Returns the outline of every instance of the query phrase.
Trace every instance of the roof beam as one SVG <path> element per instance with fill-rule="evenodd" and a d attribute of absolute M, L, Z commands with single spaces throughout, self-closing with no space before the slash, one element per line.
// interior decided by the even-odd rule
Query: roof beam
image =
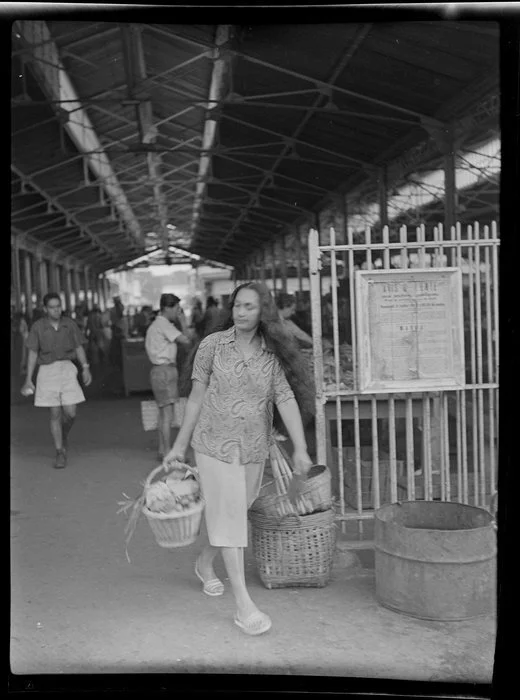
<path fill-rule="evenodd" d="M 110 257 L 114 257 L 114 252 L 99 239 L 88 227 L 77 220 L 75 216 L 68 211 L 59 203 L 55 199 L 51 197 L 34 182 L 28 177 L 23 174 L 17 166 L 11 164 L 11 169 L 23 180 L 28 182 L 49 204 L 53 206 L 66 216 L 67 221 L 71 221 L 76 225 L 80 232 L 80 235 L 89 237 L 94 242 Z"/>
<path fill-rule="evenodd" d="M 312 188 L 319 193 L 329 193 L 331 190 L 318 186 L 313 183 L 304 181 L 278 173 L 271 173 L 270 181 L 275 177 L 283 179 L 303 186 Z M 266 169 L 252 164 L 248 162 L 238 160 L 238 159 L 219 153 L 218 157 L 248 168 L 253 169 L 264 174 L 266 173 Z"/>
<path fill-rule="evenodd" d="M 370 97 L 361 93 L 356 92 L 309 76 L 280 66 L 261 59 L 255 58 L 239 51 L 230 49 L 231 53 L 248 61 L 305 81 L 311 82 L 321 89 L 326 90 L 331 90 L 354 97 L 393 110 L 416 117 L 418 120 L 423 119 L 427 119 L 439 126 L 442 124 L 428 115 L 423 114 L 380 99 Z"/>
<path fill-rule="evenodd" d="M 196 189 L 191 226 L 192 237 L 196 229 L 206 185 L 206 179 L 211 165 L 211 155 L 203 153 L 213 148 L 216 139 L 217 119 L 214 114 L 218 114 L 217 109 L 224 94 L 225 84 L 224 85 L 227 63 L 227 59 L 222 57 L 221 48 L 229 43 L 232 32 L 232 25 L 219 25 L 216 30 L 215 45 L 212 57 L 214 61 L 208 97 L 207 111 L 203 134 L 202 153 L 200 157 Z"/>
<path fill-rule="evenodd" d="M 297 144 L 332 155 L 337 159 L 352 162 L 360 166 L 370 168 L 375 167 L 371 163 L 346 155 L 294 137 L 295 136 L 285 135 L 281 133 L 244 120 L 233 117 L 223 111 L 222 116 L 229 121 L 234 122 L 246 127 L 264 132 L 281 138 L 287 143 L 286 147 L 292 148 L 294 144 Z"/>
<path fill-rule="evenodd" d="M 320 92 L 294 131 L 289 139 L 280 134 L 270 130 L 264 130 L 275 136 L 279 136 L 284 140 L 285 144 L 275 162 L 265 174 L 249 201 L 248 208 L 258 201 L 258 196 L 272 177 L 274 172 L 294 148 L 294 143 L 310 146 L 297 138 L 301 134 L 318 107 L 323 103 L 324 97 L 328 96 L 330 102 L 330 91 L 324 94 Z M 344 71 L 347 65 L 371 29 L 371 24 L 364 24 L 358 30 L 353 40 L 341 57 L 331 74 L 328 83 L 329 89 Z M 242 214 L 222 242 L 219 250 L 223 249 L 229 239 L 233 237 L 234 233 L 240 227 L 240 222 L 244 215 Z M 341 157 L 357 164 L 370 167 L 367 163 L 350 157 L 346 158 Z M 334 152 L 319 147 L 318 150 L 337 156 Z"/>
<path fill-rule="evenodd" d="M 11 238 L 12 246 L 16 240 L 16 245 L 23 250 L 34 254 L 38 252 L 42 252 L 47 251 L 50 258 L 54 258 L 58 262 L 65 262 L 70 256 L 62 250 L 57 248 L 48 242 L 46 243 L 34 239 L 30 236 L 25 236 L 20 230 L 13 226 L 11 226 L 12 233 Z M 80 265 L 82 261 L 79 259 L 74 257 L 69 261 L 74 265 Z"/>
<path fill-rule="evenodd" d="M 136 98 L 139 85 L 147 77 L 145 60 L 140 26 L 135 24 L 120 26 L 122 38 L 124 67 L 128 85 L 128 96 L 131 100 Z M 156 213 L 160 223 L 160 233 L 163 249 L 166 250 L 168 245 L 168 209 L 166 199 L 162 190 L 162 181 L 161 171 L 162 159 L 158 153 L 148 152 L 146 156 L 149 175 L 153 188 Z M 157 127 L 154 123 L 151 100 L 136 105 L 136 110 L 141 144 L 156 144 L 158 133 Z"/>
<path fill-rule="evenodd" d="M 133 244 L 142 242 L 142 232 L 122 189 L 85 110 L 60 59 L 58 49 L 45 22 L 40 20 L 34 21 L 18 20 L 15 24 L 16 29 L 27 46 L 31 48 L 31 60 L 42 87 L 49 99 L 60 102 L 64 113 L 74 111 L 74 119 L 69 119 L 63 126 L 80 152 L 87 153 L 86 157 L 93 172 L 103 183 L 105 189 L 117 208 L 129 231 L 129 239 Z"/>

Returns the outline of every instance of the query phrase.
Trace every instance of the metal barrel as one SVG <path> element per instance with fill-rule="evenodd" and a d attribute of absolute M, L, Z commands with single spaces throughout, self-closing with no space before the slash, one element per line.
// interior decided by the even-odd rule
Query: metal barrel
<path fill-rule="evenodd" d="M 496 580 L 496 536 L 493 517 L 487 510 L 454 502 L 420 501 L 410 501 L 383 506 L 375 512 L 375 529 L 374 533 L 375 555 L 376 597 L 383 606 L 418 618 L 432 620 L 462 620 L 489 614 L 495 610 Z"/>

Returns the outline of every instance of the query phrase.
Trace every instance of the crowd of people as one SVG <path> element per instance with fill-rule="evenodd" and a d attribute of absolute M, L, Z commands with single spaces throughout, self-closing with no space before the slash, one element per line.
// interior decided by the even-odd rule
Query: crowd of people
<path fill-rule="evenodd" d="M 31 324 L 20 314 L 15 322 L 27 353 L 21 367 L 26 377 L 21 393 L 34 396 L 34 406 L 49 408 L 50 430 L 56 451 L 54 467 L 62 470 L 67 464 L 70 431 L 76 418 L 76 406 L 86 400 L 82 389 L 92 383 L 91 364 L 121 363 L 121 340 L 129 335 L 142 336 L 151 365 L 150 384 L 158 409 L 158 458 L 167 471 L 186 462 L 191 448 L 205 502 L 205 532 L 203 546 L 193 568 L 207 596 L 221 596 L 225 585 L 216 575 L 213 566 L 216 555 L 222 555 L 236 605 L 234 622 L 245 634 L 258 635 L 267 632 L 272 624 L 270 617 L 256 606 L 247 589 L 244 571 L 244 549 L 247 545 L 247 511 L 259 493 L 273 431 L 285 432 L 291 441 L 294 473 L 303 480 L 312 465 L 307 446 L 305 428 L 312 424 L 315 405 L 313 379 L 300 351 L 313 345 L 307 307 L 288 294 L 273 295 L 263 283 L 249 282 L 237 286 L 225 307 L 209 296 L 205 307 L 196 299 L 187 317 L 177 295 L 162 293 L 157 313 L 149 306 L 132 315 L 132 324 L 119 297 L 115 297 L 113 307 L 107 311 L 77 307 L 72 319 L 64 311 L 59 293 L 48 293 L 43 300 L 43 314 Z M 186 398 L 183 421 L 172 444 L 171 428 L 174 406 L 181 396 Z M 37 364 L 39 369 L 35 383 L 33 379 Z"/>

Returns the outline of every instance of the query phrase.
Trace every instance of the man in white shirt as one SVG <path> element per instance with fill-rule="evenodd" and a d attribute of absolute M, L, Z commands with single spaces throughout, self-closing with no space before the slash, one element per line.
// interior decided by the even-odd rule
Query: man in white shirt
<path fill-rule="evenodd" d="M 163 458 L 171 450 L 171 442 L 170 438 L 174 404 L 178 398 L 177 343 L 189 346 L 190 342 L 187 336 L 187 326 L 185 318 L 179 303 L 180 299 L 172 294 L 162 294 L 160 300 L 160 312 L 146 331 L 145 346 L 148 357 L 153 366 L 150 375 L 151 387 L 159 409 L 158 426 L 159 448 L 158 459 L 162 462 Z M 178 322 L 183 332 L 179 331 L 173 323 Z"/>

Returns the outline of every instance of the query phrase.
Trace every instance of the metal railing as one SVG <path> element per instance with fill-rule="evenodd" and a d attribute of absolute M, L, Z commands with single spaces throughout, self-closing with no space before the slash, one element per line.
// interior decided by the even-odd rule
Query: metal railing
<path fill-rule="evenodd" d="M 459 223 L 446 234 L 440 225 L 427 232 L 423 224 L 412 232 L 404 226 L 392 234 L 386 226 L 377 242 L 370 228 L 365 231 L 364 240 L 354 242 L 352 231 L 348 229 L 345 242 L 337 243 L 335 229 L 329 228 L 329 241 L 320 241 L 319 231 L 311 229 L 308 241 L 313 344 L 316 390 L 316 437 L 318 462 L 331 466 L 334 486 L 339 503 L 338 520 L 357 521 L 359 534 L 363 532 L 363 521 L 373 518 L 373 511 L 384 503 L 401 500 L 432 499 L 451 500 L 483 506 L 495 491 L 497 478 L 499 337 L 498 332 L 498 261 L 499 239 L 496 223 L 482 228 L 476 223 L 463 230 Z M 463 275 L 463 294 L 465 385 L 459 391 L 405 391 L 398 394 L 360 394 L 357 357 L 355 269 L 388 270 L 396 267 L 402 269 L 461 268 Z M 331 273 L 333 377 L 325 381 L 324 348 L 322 333 L 323 290 L 319 270 L 330 262 Z M 342 369 L 340 352 L 349 346 L 340 342 L 340 336 L 351 338 L 350 349 L 352 366 L 349 387 Z M 338 259 L 344 262 L 347 273 L 342 292 L 338 292 Z M 362 437 L 361 420 L 369 422 L 370 428 Z M 337 447 L 332 445 L 334 423 Z"/>

